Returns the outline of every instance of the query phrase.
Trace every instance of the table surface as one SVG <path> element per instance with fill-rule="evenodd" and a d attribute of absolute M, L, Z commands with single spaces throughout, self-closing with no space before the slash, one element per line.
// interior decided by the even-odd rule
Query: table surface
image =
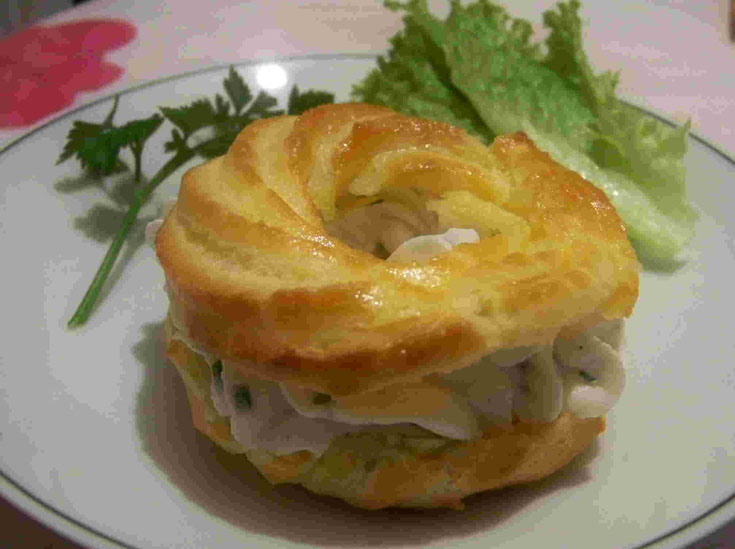
<path fill-rule="evenodd" d="M 138 35 L 126 45 L 105 55 L 107 60 L 125 69 L 120 78 L 98 90 L 77 95 L 71 106 L 25 127 L 0 129 L 0 149 L 27 132 L 84 103 L 154 79 L 215 65 L 293 55 L 340 52 L 361 53 L 384 51 L 388 40 L 400 27 L 400 17 L 384 9 L 381 3 L 369 0 L 306 0 L 290 2 L 215 0 L 211 2 L 189 2 L 174 0 L 135 3 L 122 0 L 96 0 L 67 10 L 39 23 L 43 26 L 92 19 L 119 19 L 134 24 Z M 585 46 L 596 68 L 617 70 L 623 67 L 619 89 L 623 96 L 675 120 L 690 120 L 695 133 L 732 157 L 735 148 L 735 44 L 731 40 L 728 18 L 730 0 L 703 0 L 696 2 L 669 0 L 650 0 L 635 2 L 622 2 L 619 21 L 596 21 L 593 2 L 587 2 L 589 23 Z M 4 547 L 78 547 L 0 498 L 0 544 Z M 735 520 L 704 539 L 690 546 L 694 549 L 735 547 Z M 637 25 L 650 25 L 655 19 L 657 32 L 646 45 L 626 43 L 627 32 L 633 33 Z M 518 2 L 513 10 L 524 16 L 540 11 L 534 2 Z M 676 29 L 687 28 L 686 38 Z"/>

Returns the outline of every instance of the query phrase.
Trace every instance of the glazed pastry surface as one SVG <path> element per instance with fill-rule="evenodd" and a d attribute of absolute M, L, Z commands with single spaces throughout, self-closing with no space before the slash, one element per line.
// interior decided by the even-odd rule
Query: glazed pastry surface
<path fill-rule="evenodd" d="M 462 131 L 448 125 L 399 115 L 388 109 L 361 104 L 343 104 L 320 107 L 297 117 L 284 116 L 255 122 L 244 129 L 226 155 L 190 170 L 184 177 L 177 202 L 157 234 L 156 249 L 167 278 L 172 321 L 200 350 L 240 366 L 244 373 L 341 397 L 434 373 L 457 370 L 498 349 L 550 344 L 560 333 L 573 335 L 599 322 L 629 315 L 638 294 L 638 264 L 619 217 L 603 193 L 579 176 L 555 163 L 522 134 L 500 137 L 489 147 Z M 427 261 L 386 261 L 382 255 L 404 238 L 427 232 L 441 233 L 450 228 L 475 229 L 480 241 L 459 245 Z M 349 237 L 349 227 L 360 221 L 377 228 L 375 238 L 358 243 Z"/>

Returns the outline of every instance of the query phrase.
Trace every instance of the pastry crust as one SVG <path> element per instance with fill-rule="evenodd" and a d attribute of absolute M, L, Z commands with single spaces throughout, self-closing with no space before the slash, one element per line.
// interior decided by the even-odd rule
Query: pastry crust
<path fill-rule="evenodd" d="M 565 466 L 588 446 L 605 428 L 605 420 L 601 418 L 580 419 L 567 411 L 550 423 L 516 421 L 511 425 L 488 428 L 480 438 L 470 441 L 451 441 L 425 449 L 411 447 L 410 442 L 391 432 L 390 428 L 372 433 L 337 436 L 323 455 L 318 458 L 306 450 L 281 456 L 261 451 L 244 451 L 231 437 L 224 418 L 205 418 L 205 397 L 199 396 L 186 384 L 195 427 L 230 452 L 243 453 L 272 484 L 289 483 L 300 484 L 315 493 L 337 497 L 361 508 L 374 509 L 389 507 L 446 507 L 462 509 L 462 499 L 477 492 L 530 482 L 544 478 Z M 196 363 L 197 356 L 180 341 L 172 340 L 167 333 L 167 354 L 180 371 L 186 370 L 188 363 Z"/>
<path fill-rule="evenodd" d="M 378 509 L 388 507 L 438 507 L 463 508 L 463 498 L 479 492 L 536 481 L 546 477 L 562 468 L 586 448 L 605 428 L 605 418 L 579 418 L 566 411 L 551 423 L 517 422 L 510 426 L 492 428 L 485 431 L 479 440 L 451 443 L 445 450 L 423 453 L 406 453 L 399 456 L 381 460 L 371 469 L 371 459 L 352 449 L 347 436 L 335 441 L 327 454 L 305 473 L 297 474 L 293 479 L 315 493 L 339 497 L 358 507 L 369 509 Z M 260 471 L 274 483 L 279 481 L 269 476 L 269 470 L 283 468 L 282 458 L 274 458 L 272 462 L 259 466 Z M 331 471 L 352 470 L 350 475 L 333 475 Z M 343 467 L 334 467 L 333 462 L 343 462 Z"/>
<path fill-rule="evenodd" d="M 550 159 L 522 133 L 498 138 L 489 147 L 455 127 L 393 113 L 386 108 L 357 104 L 321 106 L 298 117 L 286 116 L 257 121 L 244 129 L 227 154 L 185 173 L 177 202 L 158 233 L 155 247 L 167 279 L 172 317 L 178 329 L 204 351 L 228 361 L 243 372 L 275 381 L 286 381 L 336 396 L 352 394 L 402 380 L 458 369 L 497 349 L 549 343 L 563 330 L 575 331 L 603 320 L 629 315 L 638 293 L 638 263 L 619 218 L 602 191 Z M 439 227 L 471 227 L 480 232 L 480 243 L 460 245 L 426 263 L 390 263 L 347 245 L 327 232 L 326 223 L 369 201 L 388 200 L 397 191 L 410 192 L 423 207 L 437 215 Z"/>

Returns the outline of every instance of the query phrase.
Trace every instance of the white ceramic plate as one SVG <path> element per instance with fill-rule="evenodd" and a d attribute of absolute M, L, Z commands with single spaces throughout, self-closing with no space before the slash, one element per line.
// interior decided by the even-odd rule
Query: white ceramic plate
<path fill-rule="evenodd" d="M 691 138 L 687 163 L 691 196 L 702 212 L 690 262 L 672 274 L 644 272 L 640 300 L 628 328 L 628 386 L 600 442 L 560 473 L 536 485 L 469 497 L 466 512 L 365 512 L 288 487 L 273 488 L 240 459 L 227 455 L 192 429 L 183 386 L 160 352 L 160 328 L 168 304 L 162 290 L 163 277 L 150 248 L 140 244 L 126 248 L 110 289 L 87 326 L 70 332 L 65 326 L 107 247 L 101 240 L 120 215 L 115 186 L 103 190 L 80 179 L 76 164 L 54 165 L 73 120 L 102 121 L 112 102 L 108 98 L 73 112 L 29 134 L 0 152 L 0 253 L 3 277 L 0 287 L 0 488 L 4 496 L 47 524 L 79 542 L 96 546 L 173 547 L 287 547 L 291 546 L 478 547 L 681 547 L 735 516 L 735 374 L 732 367 L 731 284 L 735 277 L 734 161 L 697 138 Z M 150 115 L 158 105 L 172 106 L 220 91 L 224 67 L 162 81 L 122 94 L 117 121 Z M 331 56 L 280 61 L 288 76 L 287 86 L 271 93 L 285 99 L 290 87 L 330 89 L 346 100 L 351 85 L 373 65 L 372 57 Z M 150 220 L 165 199 L 175 195 L 179 173 L 166 183 L 142 217 Z M 160 163 L 161 143 L 149 143 L 144 168 L 150 174 Z M 239 71 L 256 90 L 258 65 L 243 65 Z"/>

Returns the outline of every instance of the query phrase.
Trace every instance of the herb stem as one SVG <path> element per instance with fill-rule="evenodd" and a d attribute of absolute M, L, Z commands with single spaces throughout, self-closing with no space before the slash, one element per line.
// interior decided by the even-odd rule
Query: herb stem
<path fill-rule="evenodd" d="M 146 186 L 141 188 L 136 192 L 123 220 L 104 257 L 88 289 L 73 315 L 68 323 L 69 328 L 83 325 L 88 319 L 106 281 L 133 226 L 142 207 L 155 189 L 170 175 L 185 163 L 194 157 L 198 148 L 205 144 L 198 147 L 179 150 L 153 177 Z"/>
<path fill-rule="evenodd" d="M 189 105 L 173 108 L 160 107 L 161 113 L 116 127 L 113 122 L 119 103 L 119 96 L 115 96 L 112 108 L 101 124 L 76 121 L 72 126 L 57 164 L 75 156 L 85 170 L 102 176 L 108 175 L 121 165 L 119 154 L 122 148 L 129 148 L 134 158 L 135 192 L 122 221 L 82 300 L 67 323 L 68 327 L 77 327 L 87 322 L 99 298 L 125 242 L 133 228 L 140 211 L 156 188 L 174 172 L 196 156 L 207 160 L 224 154 L 243 127 L 254 120 L 284 114 L 277 108 L 278 100 L 262 91 L 254 99 L 246 83 L 231 66 L 223 84 L 228 100 L 218 94 L 212 99 L 198 99 Z M 165 120 L 174 125 L 170 140 L 164 143 L 164 151 L 174 155 L 144 184 L 142 161 L 145 144 Z M 328 92 L 308 91 L 301 93 L 295 85 L 289 97 L 289 114 L 298 114 L 310 108 L 334 101 L 334 95 Z M 204 128 L 211 128 L 212 137 L 194 145 L 186 143 L 192 135 Z M 103 185 L 103 191 L 109 195 L 107 188 Z"/>
<path fill-rule="evenodd" d="M 132 143 L 130 147 L 134 157 L 134 180 L 137 184 L 141 182 L 142 174 L 141 164 L 142 150 L 142 145 L 138 142 Z"/>

